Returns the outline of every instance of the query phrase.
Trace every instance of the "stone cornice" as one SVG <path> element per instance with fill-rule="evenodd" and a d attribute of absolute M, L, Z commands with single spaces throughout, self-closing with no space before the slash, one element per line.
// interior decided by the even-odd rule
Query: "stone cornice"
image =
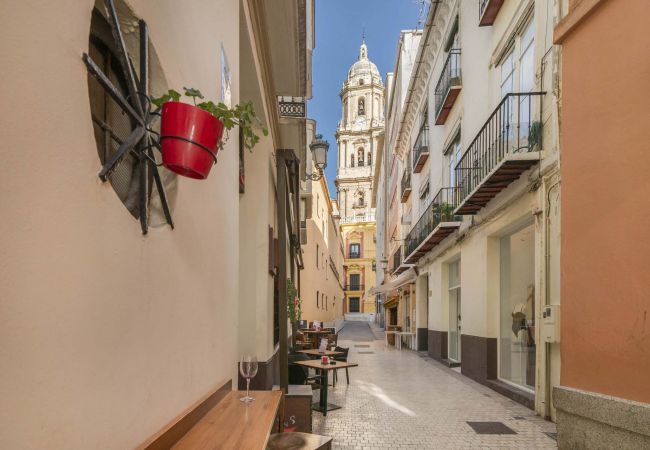
<path fill-rule="evenodd" d="M 407 91 L 407 96 L 400 116 L 396 142 L 394 151 L 400 158 L 404 159 L 410 149 L 410 134 L 417 122 L 417 116 L 423 102 L 428 98 L 427 93 L 428 82 L 431 77 L 435 59 L 443 42 L 445 31 L 455 9 L 456 0 L 441 0 L 437 2 L 432 2 L 423 33 L 423 37 L 420 41 L 415 61 L 415 68 L 411 74 Z"/>

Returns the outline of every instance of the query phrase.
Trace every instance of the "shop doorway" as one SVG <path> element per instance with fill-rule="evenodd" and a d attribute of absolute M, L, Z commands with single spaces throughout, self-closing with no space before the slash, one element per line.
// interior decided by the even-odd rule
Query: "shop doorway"
<path fill-rule="evenodd" d="M 535 387 L 535 360 L 536 354 L 535 331 L 535 226 L 532 223 L 500 239 L 500 307 L 499 378 L 504 381 L 532 391 Z"/>
<path fill-rule="evenodd" d="M 460 261 L 449 264 L 449 288 L 448 292 L 449 298 L 449 331 L 448 354 L 448 359 L 455 362 L 461 362 L 461 284 Z"/>

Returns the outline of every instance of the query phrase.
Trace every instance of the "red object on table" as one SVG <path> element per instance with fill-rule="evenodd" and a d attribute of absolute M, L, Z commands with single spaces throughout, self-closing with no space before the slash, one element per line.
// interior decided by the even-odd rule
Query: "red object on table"
<path fill-rule="evenodd" d="M 208 176 L 212 166 L 216 161 L 216 157 L 218 150 L 217 146 L 222 136 L 224 127 L 221 121 L 209 113 L 195 106 L 180 102 L 167 102 L 162 105 L 161 134 L 161 140 L 163 163 L 168 169 L 180 175 L 196 179 L 204 179 Z"/>

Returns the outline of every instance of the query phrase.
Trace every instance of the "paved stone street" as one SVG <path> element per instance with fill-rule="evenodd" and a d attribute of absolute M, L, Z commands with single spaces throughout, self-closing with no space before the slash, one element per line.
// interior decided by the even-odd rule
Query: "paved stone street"
<path fill-rule="evenodd" d="M 350 385 L 345 385 L 345 371 L 340 371 L 337 386 L 329 391 L 329 401 L 343 407 L 329 412 L 327 418 L 315 411 L 313 432 L 334 437 L 334 449 L 441 449 L 472 448 L 556 448 L 556 441 L 547 434 L 555 435 L 555 425 L 537 416 L 530 410 L 471 380 L 427 357 L 409 350 L 398 351 L 391 347 L 386 348 L 383 341 L 375 338 L 368 324 L 361 322 L 347 322 L 339 336 L 339 345 L 350 348 L 350 361 L 359 363 L 359 367 L 350 369 Z M 517 434 L 477 434 L 466 422 L 501 422 Z M 313 399 L 318 400 L 318 390 Z"/>

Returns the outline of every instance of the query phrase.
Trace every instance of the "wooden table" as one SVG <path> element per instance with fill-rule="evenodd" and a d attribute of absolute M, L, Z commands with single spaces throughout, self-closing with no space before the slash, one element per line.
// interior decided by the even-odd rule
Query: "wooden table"
<path fill-rule="evenodd" d="M 240 401 L 240 397 L 245 396 L 245 391 L 231 391 L 216 405 L 174 445 L 172 449 L 265 449 L 277 415 L 282 399 L 282 391 L 251 391 L 251 396 L 255 397 L 255 401 L 248 403 Z"/>
<path fill-rule="evenodd" d="M 341 408 L 340 406 L 327 402 L 328 388 L 328 371 L 353 367 L 358 367 L 358 364 L 339 361 L 334 364 L 322 364 L 320 360 L 311 360 L 309 361 L 297 361 L 294 363 L 305 367 L 317 370 L 321 372 L 323 378 L 321 383 L 320 396 L 320 402 L 312 404 L 312 409 L 319 411 L 325 415 L 327 415 L 327 411 L 335 410 Z"/>
<path fill-rule="evenodd" d="M 344 354 L 344 352 L 337 351 L 327 350 L 323 353 L 319 352 L 319 350 L 317 349 L 309 349 L 305 350 L 300 350 L 296 352 L 299 353 L 305 354 L 309 356 L 315 356 L 319 357 L 326 356 L 330 357 L 335 356 L 339 356 Z"/>
<path fill-rule="evenodd" d="M 312 345 L 317 348 L 319 343 L 318 341 L 318 337 L 323 335 L 327 335 L 334 334 L 333 332 L 329 331 L 320 330 L 306 329 L 301 329 L 300 331 L 305 334 L 313 335 L 311 337 L 312 341 Z"/>

